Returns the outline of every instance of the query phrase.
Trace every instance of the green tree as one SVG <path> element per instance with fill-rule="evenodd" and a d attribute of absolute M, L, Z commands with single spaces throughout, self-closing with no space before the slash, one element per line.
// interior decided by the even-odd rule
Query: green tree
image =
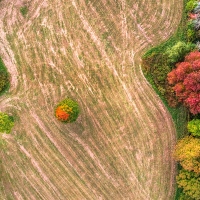
<path fill-rule="evenodd" d="M 188 1 L 185 8 L 186 10 L 186 12 L 190 12 L 194 10 L 194 9 L 197 5 L 198 1 L 196 0 L 191 0 L 189 1 Z"/>
<path fill-rule="evenodd" d="M 79 106 L 77 102 L 69 98 L 66 98 L 57 105 L 55 110 L 55 114 L 56 118 L 63 122 L 72 122 L 76 121 L 77 118 L 79 114 L 80 110 L 79 111 Z"/>
<path fill-rule="evenodd" d="M 174 155 L 176 160 L 180 162 L 181 166 L 186 170 L 191 171 L 193 171 L 197 173 L 200 173 L 200 140 L 199 138 L 195 138 L 191 136 L 187 136 L 182 139 L 178 141 L 177 146 L 176 144 Z"/>
<path fill-rule="evenodd" d="M 170 64 L 174 64 L 183 60 L 186 54 L 187 54 L 196 48 L 196 45 L 191 43 L 187 43 L 180 41 L 178 42 L 173 46 L 167 49 L 165 53 L 167 55 L 168 59 L 168 63 Z"/>
<path fill-rule="evenodd" d="M 187 127 L 189 132 L 194 136 L 200 136 L 200 119 L 194 119 L 188 122 L 188 126 Z"/>
<path fill-rule="evenodd" d="M 12 128 L 13 128 L 14 124 L 14 120 L 13 117 L 1 112 L 0 113 L 0 132 L 3 133 L 10 133 Z"/>
<path fill-rule="evenodd" d="M 183 189 L 183 194 L 185 195 L 182 195 L 181 199 L 186 200 L 200 200 L 200 175 L 194 172 L 189 171 L 182 169 L 181 171 L 180 169 L 178 176 L 176 177 L 177 181 L 178 187 Z"/>

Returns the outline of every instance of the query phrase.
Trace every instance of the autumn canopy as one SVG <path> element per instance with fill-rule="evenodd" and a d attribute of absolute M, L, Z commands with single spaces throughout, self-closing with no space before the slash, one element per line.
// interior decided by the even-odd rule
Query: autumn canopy
<path fill-rule="evenodd" d="M 189 109 L 192 114 L 196 114 L 200 113 L 200 52 L 195 51 L 186 56 L 184 62 L 181 62 L 176 64 L 176 68 L 169 73 L 167 78 L 169 83 L 170 84 L 174 86 L 173 88 L 179 101 L 180 102 L 184 103 Z"/>
<path fill-rule="evenodd" d="M 79 108 L 78 103 L 73 100 L 68 98 L 64 100 L 59 103 L 56 107 L 55 111 L 55 115 L 57 119 L 63 122 L 73 122 L 77 119 L 79 112 Z"/>

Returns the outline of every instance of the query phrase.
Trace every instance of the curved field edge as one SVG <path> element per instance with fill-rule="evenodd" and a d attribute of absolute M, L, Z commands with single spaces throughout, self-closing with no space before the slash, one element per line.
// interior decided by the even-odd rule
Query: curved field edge
<path fill-rule="evenodd" d="M 15 114 L 17 121 L 13 133 L 5 138 L 8 147 L 2 153 L 2 164 L 1 195 L 4 199 L 134 199 L 172 199 L 174 195 L 174 182 L 175 166 L 170 154 L 175 141 L 175 129 L 169 114 L 158 97 L 146 81 L 139 66 L 140 62 L 140 56 L 145 48 L 169 37 L 179 22 L 180 14 L 175 11 L 182 8 L 181 2 L 173 1 L 121 1 L 70 1 L 32 1 L 28 3 L 29 10 L 25 18 L 20 13 L 21 1 L 2 1 L 2 21 L 1 25 L 14 53 L 14 61 L 7 67 L 13 78 L 10 93 L 0 99 L 0 108 Z M 66 96 L 70 96 L 77 100 L 81 107 L 81 114 L 76 123 L 67 126 L 60 123 L 53 116 L 54 106 Z M 13 58 L 8 44 L 4 41 L 3 46 L 7 53 L 8 57 Z"/>
<path fill-rule="evenodd" d="M 171 115 L 176 128 L 177 138 L 179 139 L 183 137 L 187 132 L 187 125 L 189 116 L 188 109 L 183 106 L 178 106 L 175 108 L 170 107 L 167 102 L 165 98 L 160 92 L 154 82 L 153 78 L 150 73 L 146 73 L 144 70 L 145 77 L 151 85 L 152 87 L 159 96 L 170 113 Z M 174 34 L 166 41 L 163 42 L 158 45 L 148 49 L 143 55 L 142 57 L 144 58 L 150 56 L 153 52 L 157 53 L 155 52 L 165 51 L 166 48 L 175 44 L 180 41 L 186 41 L 186 35 L 185 37 L 187 17 L 188 19 L 188 17 L 186 12 L 183 7 L 182 18 L 178 27 Z M 181 192 L 181 189 L 176 186 L 176 191 L 175 200 L 178 200 Z M 184 0 L 182 5 L 186 5 L 187 1 L 188 0 Z M 177 170 L 180 166 L 177 165 Z"/>

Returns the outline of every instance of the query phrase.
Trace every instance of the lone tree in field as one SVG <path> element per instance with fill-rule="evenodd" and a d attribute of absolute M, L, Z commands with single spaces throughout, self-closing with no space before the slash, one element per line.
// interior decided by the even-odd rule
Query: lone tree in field
<path fill-rule="evenodd" d="M 180 102 L 184 103 L 189 109 L 192 114 L 196 114 L 200 113 L 200 52 L 194 51 L 196 52 L 191 52 L 190 54 L 185 57 L 185 61 L 177 64 L 175 69 L 172 70 L 168 75 L 167 79 L 169 83 L 169 84 L 174 86 L 173 89 L 174 90 L 179 101 Z"/>
<path fill-rule="evenodd" d="M 56 118 L 61 121 L 64 122 L 69 123 L 67 122 L 72 122 L 76 121 L 77 118 L 79 113 L 79 108 L 78 103 L 73 100 L 69 98 L 62 100 L 56 107 L 55 112 L 55 114 Z"/>

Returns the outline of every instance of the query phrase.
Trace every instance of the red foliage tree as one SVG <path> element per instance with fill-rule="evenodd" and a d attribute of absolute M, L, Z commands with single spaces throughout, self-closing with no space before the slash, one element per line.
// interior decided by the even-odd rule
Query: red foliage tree
<path fill-rule="evenodd" d="M 174 86 L 173 89 L 174 90 L 179 101 L 179 102 L 183 102 L 189 109 L 192 114 L 196 114 L 200 113 L 200 52 L 195 51 L 186 56 L 184 62 L 178 63 L 176 64 L 176 68 L 174 69 L 169 73 L 167 78 L 169 83 L 170 84 Z"/>

